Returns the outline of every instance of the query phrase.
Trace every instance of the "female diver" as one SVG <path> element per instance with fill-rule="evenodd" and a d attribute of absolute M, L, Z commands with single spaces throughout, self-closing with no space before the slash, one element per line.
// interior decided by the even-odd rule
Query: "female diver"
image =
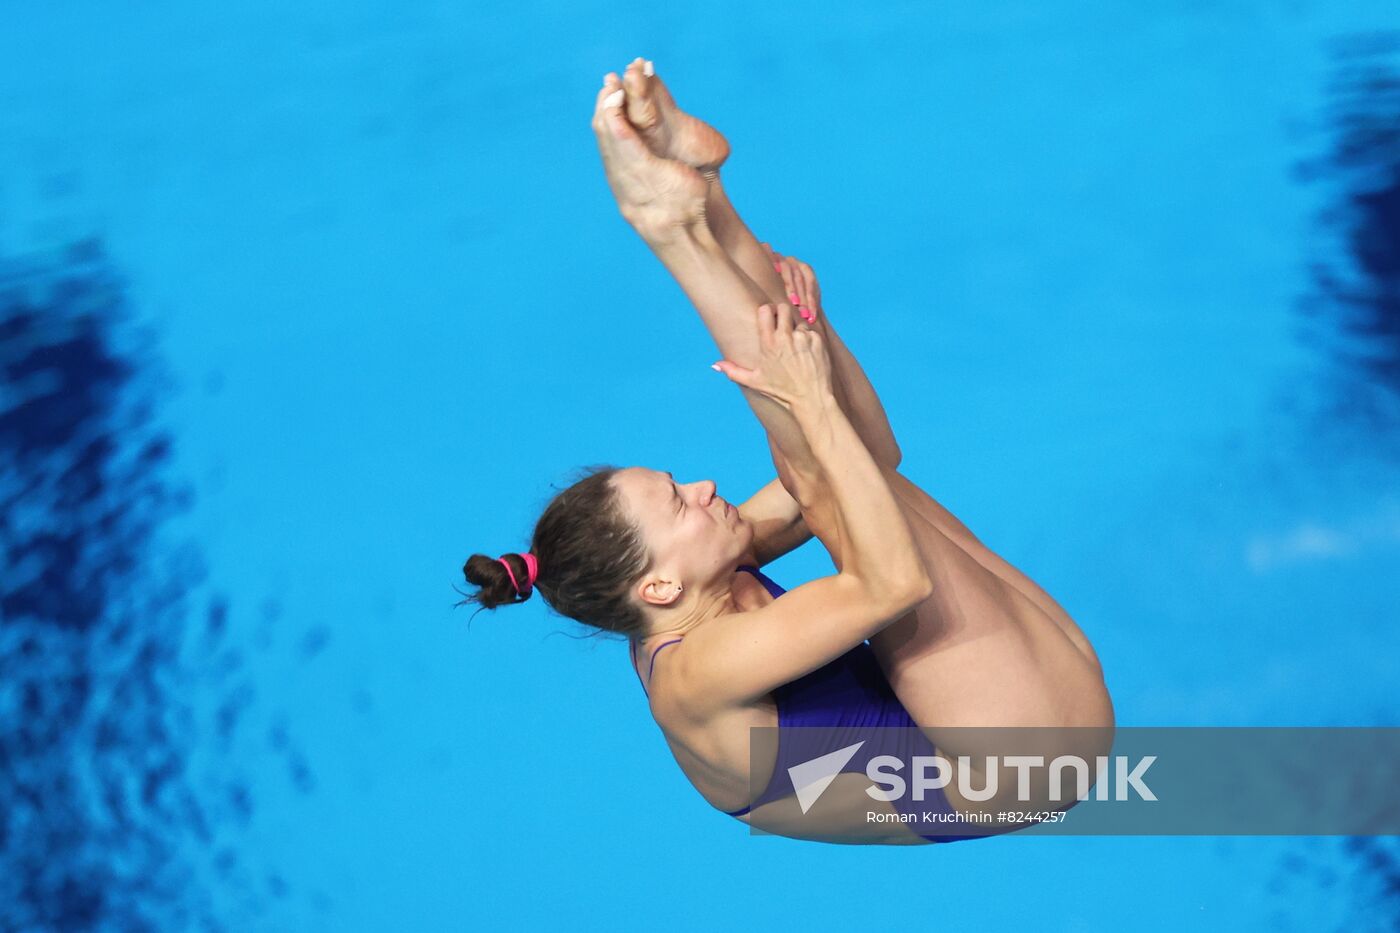
<path fill-rule="evenodd" d="M 898 821 L 907 804 L 872 801 L 864 769 L 876 754 L 937 754 L 976 775 L 970 785 L 954 780 L 918 807 L 954 817 L 1038 804 L 1014 801 L 1015 779 L 1005 775 L 988 801 L 965 790 L 986 785 L 990 771 L 974 763 L 989 749 L 986 732 L 967 727 L 1037 727 L 1040 754 L 1101 755 L 1111 742 L 1113 711 L 1097 657 L 1082 631 L 1047 593 L 987 547 L 935 500 L 897 471 L 902 456 L 875 391 L 831 324 L 809 265 L 773 254 L 753 236 L 729 203 L 718 176 L 730 146 L 711 126 L 679 110 L 650 63 L 638 58 L 619 76 L 609 73 L 595 103 L 593 127 L 619 211 L 664 264 L 696 307 L 725 359 L 716 365 L 741 391 L 765 429 L 778 477 L 737 507 L 718 496 L 713 481 L 679 483 L 668 473 L 645 468 L 595 468 L 551 501 L 537 522 L 528 553 L 470 557 L 463 570 L 481 607 L 524 601 L 536 588 L 555 612 L 629 638 L 633 664 L 654 716 L 683 772 L 711 806 L 767 832 L 838 843 L 918 844 L 974 838 L 1018 828 L 1015 821 L 968 833 Z M 837 573 L 785 591 L 758 569 L 814 536 L 827 548 Z M 831 749 L 857 749 L 816 799 L 799 799 L 800 764 Z M 825 726 L 824 746 L 814 751 L 797 740 L 807 726 Z M 1061 811 L 1073 805 L 1072 794 L 1039 799 L 1038 807 Z M 892 747 L 868 737 L 917 735 Z"/>

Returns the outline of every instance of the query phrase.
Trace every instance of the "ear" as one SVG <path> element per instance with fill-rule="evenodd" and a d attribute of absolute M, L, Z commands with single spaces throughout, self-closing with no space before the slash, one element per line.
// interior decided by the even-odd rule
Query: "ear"
<path fill-rule="evenodd" d="M 645 603 L 659 607 L 666 607 L 671 606 L 678 602 L 683 592 L 683 587 L 679 582 L 657 577 L 653 577 L 643 581 L 638 590 L 639 598 Z"/>

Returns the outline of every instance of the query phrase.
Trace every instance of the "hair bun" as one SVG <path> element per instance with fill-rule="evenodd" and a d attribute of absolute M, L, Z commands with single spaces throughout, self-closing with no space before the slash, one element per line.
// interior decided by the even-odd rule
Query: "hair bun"
<path fill-rule="evenodd" d="M 518 554 L 509 554 L 499 559 L 480 554 L 474 554 L 464 563 L 463 572 L 466 580 L 479 588 L 477 593 L 468 596 L 466 600 L 478 603 L 482 608 L 493 609 L 500 605 L 524 601 L 534 589 L 526 583 L 519 592 L 511 578 L 513 574 L 516 581 L 526 581 L 528 570 L 522 557 Z M 505 564 L 507 560 L 512 561 L 510 565 Z"/>

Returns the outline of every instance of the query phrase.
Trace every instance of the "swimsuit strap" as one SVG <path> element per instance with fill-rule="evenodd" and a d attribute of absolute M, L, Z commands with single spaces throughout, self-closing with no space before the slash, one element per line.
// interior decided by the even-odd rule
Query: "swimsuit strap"
<path fill-rule="evenodd" d="M 775 599 L 785 594 L 786 590 L 761 571 L 758 567 L 751 565 L 739 565 L 735 570 L 747 572 L 760 582 L 769 593 Z"/>
<path fill-rule="evenodd" d="M 774 597 L 782 594 L 781 588 L 763 574 L 756 566 L 748 565 L 739 565 L 735 572 L 744 571 L 758 578 Z M 645 694 L 649 697 L 649 692 L 637 666 L 636 650 L 637 642 L 629 639 L 629 652 L 632 665 Z M 652 653 L 647 679 L 651 678 L 654 668 L 657 654 L 664 648 L 684 640 L 682 636 L 657 646 Z"/>
<path fill-rule="evenodd" d="M 664 643 L 656 648 L 653 652 L 651 659 L 648 675 L 648 679 L 650 679 L 654 668 L 657 653 L 664 648 L 677 643 L 683 640 L 683 636 Z"/>
<path fill-rule="evenodd" d="M 636 644 L 635 640 L 629 640 L 629 653 L 634 672 L 639 679 L 639 683 L 646 694 L 646 688 L 636 664 Z"/>
<path fill-rule="evenodd" d="M 761 572 L 758 567 L 751 565 L 741 565 L 736 568 L 736 572 L 744 571 L 758 579 L 775 598 L 785 592 L 777 584 Z M 649 693 L 643 680 L 637 665 L 636 650 L 637 644 L 636 640 L 629 640 L 629 654 L 634 671 L 645 694 L 649 697 Z M 664 648 L 683 640 L 683 636 L 659 645 L 652 653 L 648 675 L 649 679 L 653 673 L 657 654 Z M 752 804 L 736 811 L 727 811 L 729 815 L 737 817 L 748 813 L 752 808 Z"/>
<path fill-rule="evenodd" d="M 636 641 L 630 641 L 629 646 L 629 651 L 633 668 L 646 695 L 650 696 L 636 662 Z M 683 636 L 659 645 L 652 653 L 647 679 L 651 678 L 653 672 L 657 654 L 664 648 L 683 640 Z"/>

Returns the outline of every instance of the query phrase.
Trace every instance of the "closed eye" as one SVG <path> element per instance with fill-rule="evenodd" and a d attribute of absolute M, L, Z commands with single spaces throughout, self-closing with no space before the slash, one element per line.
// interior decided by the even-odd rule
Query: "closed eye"
<path fill-rule="evenodd" d="M 674 514 L 680 514 L 684 512 L 684 500 L 679 493 L 678 488 L 674 482 L 674 477 L 669 471 L 665 473 L 672 482 L 672 492 L 678 504 Z"/>
<path fill-rule="evenodd" d="M 671 471 L 666 471 L 664 475 L 671 483 L 671 495 L 676 499 L 676 507 L 671 512 L 672 516 L 678 516 L 686 510 L 686 501 L 680 494 L 680 488 L 676 484 L 676 477 L 671 475 Z"/>

